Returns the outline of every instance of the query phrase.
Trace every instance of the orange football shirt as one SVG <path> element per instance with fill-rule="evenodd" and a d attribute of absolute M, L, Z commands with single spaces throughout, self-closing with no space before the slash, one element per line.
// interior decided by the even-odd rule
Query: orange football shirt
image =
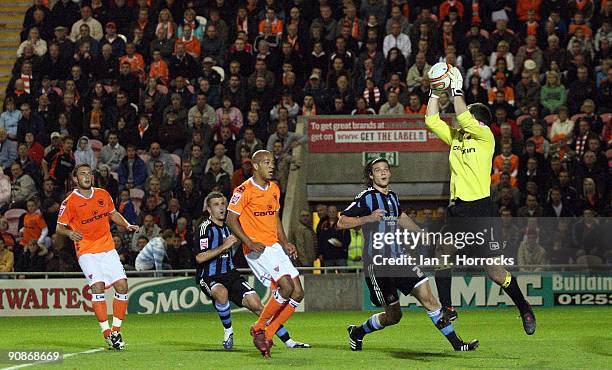
<path fill-rule="evenodd" d="M 254 242 L 259 242 L 267 246 L 271 246 L 278 241 L 278 213 L 280 209 L 280 190 L 276 183 L 270 182 L 266 188 L 262 188 L 254 182 L 251 177 L 235 189 L 228 206 L 228 210 L 239 215 L 239 221 L 243 230 L 250 239 Z M 250 250 L 243 244 L 243 250 L 246 255 Z"/>
<path fill-rule="evenodd" d="M 106 252 L 114 249 L 115 245 L 110 230 L 109 218 L 111 213 L 115 212 L 115 207 L 112 198 L 106 190 L 92 187 L 92 195 L 88 199 L 75 190 L 63 201 L 59 212 L 58 223 L 82 234 L 83 238 L 80 242 L 75 243 L 77 258 L 83 254 L 89 254 Z"/>
<path fill-rule="evenodd" d="M 21 246 L 26 246 L 30 240 L 34 239 L 38 240 L 41 235 L 43 229 L 48 227 L 41 213 L 37 211 L 36 213 L 30 214 L 29 213 L 24 216 L 23 225 L 24 229 L 23 236 L 20 242 Z"/>

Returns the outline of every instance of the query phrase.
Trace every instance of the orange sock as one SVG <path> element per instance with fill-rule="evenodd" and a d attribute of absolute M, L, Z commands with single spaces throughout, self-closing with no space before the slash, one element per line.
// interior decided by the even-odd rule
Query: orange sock
<path fill-rule="evenodd" d="M 292 299 L 291 298 L 284 307 L 273 319 L 268 325 L 265 330 L 266 339 L 271 340 L 280 327 L 280 326 L 284 324 L 296 310 L 300 303 Z"/>
<path fill-rule="evenodd" d="M 120 331 L 122 322 L 125 317 L 128 305 L 128 294 L 123 294 L 115 293 L 113 304 L 113 322 L 112 331 Z"/>
<path fill-rule="evenodd" d="M 92 306 L 96 317 L 98 321 L 104 336 L 105 337 L 109 336 L 111 331 L 109 327 L 108 321 L 107 306 L 105 297 L 104 293 L 100 294 L 92 294 Z"/>
<path fill-rule="evenodd" d="M 277 313 L 281 311 L 287 301 L 283 298 L 277 290 L 275 290 L 272 297 L 268 301 L 265 306 L 253 328 L 256 331 L 264 330 L 267 322 L 274 317 Z"/>

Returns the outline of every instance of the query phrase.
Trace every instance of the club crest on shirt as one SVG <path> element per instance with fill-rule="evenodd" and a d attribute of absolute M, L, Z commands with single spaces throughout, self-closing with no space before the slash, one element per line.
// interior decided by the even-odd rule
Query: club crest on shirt
<path fill-rule="evenodd" d="M 203 250 L 208 249 L 208 240 L 207 238 L 205 239 L 201 239 L 200 242 L 200 249 Z"/>
<path fill-rule="evenodd" d="M 103 199 L 99 199 L 97 202 L 100 207 L 103 207 L 104 205 L 104 201 Z"/>
<path fill-rule="evenodd" d="M 59 216 L 62 216 L 66 208 L 66 204 L 67 203 L 63 202 L 60 207 L 59 212 Z"/>
<path fill-rule="evenodd" d="M 235 192 L 232 197 L 230 201 L 231 206 L 232 205 L 236 205 L 240 199 L 242 195 L 243 194 Z"/>

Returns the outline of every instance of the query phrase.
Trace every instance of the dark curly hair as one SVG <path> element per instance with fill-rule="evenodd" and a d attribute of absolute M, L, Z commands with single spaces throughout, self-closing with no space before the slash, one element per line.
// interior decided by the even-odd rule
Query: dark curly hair
<path fill-rule="evenodd" d="M 370 177 L 373 173 L 373 168 L 374 164 L 379 163 L 385 163 L 389 166 L 389 163 L 386 158 L 381 157 L 377 157 L 379 158 L 374 158 L 369 161 L 368 161 L 363 170 L 363 174 L 364 182 L 365 187 L 368 188 L 373 186 L 373 181 Z"/>

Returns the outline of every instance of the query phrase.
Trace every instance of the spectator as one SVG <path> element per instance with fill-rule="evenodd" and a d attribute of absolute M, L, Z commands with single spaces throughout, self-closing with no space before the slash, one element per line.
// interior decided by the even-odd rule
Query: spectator
<path fill-rule="evenodd" d="M 28 175 L 24 173 L 20 163 L 15 162 L 11 166 L 12 179 L 11 184 L 11 199 L 10 208 L 25 208 L 27 202 L 36 197 L 37 193 L 36 187 L 33 179 Z"/>
<path fill-rule="evenodd" d="M 547 264 L 547 257 L 545 249 L 540 244 L 540 240 L 537 229 L 536 230 L 529 228 L 525 236 L 518 249 L 518 257 L 517 261 L 519 266 L 539 266 Z M 537 267 L 520 267 L 521 271 L 538 271 L 541 269 Z"/>
<path fill-rule="evenodd" d="M 382 105 L 379 111 L 379 115 L 400 115 L 404 113 L 404 107 L 399 101 L 397 92 L 392 91 L 387 92 L 387 102 Z"/>
<path fill-rule="evenodd" d="M 7 133 L 9 139 L 16 140 L 17 136 L 18 123 L 21 119 L 22 115 L 21 111 L 16 109 L 15 101 L 11 98 L 7 98 L 5 101 L 5 109 L 0 115 L 0 128 L 5 129 Z"/>
<path fill-rule="evenodd" d="M 11 178 L 3 173 L 5 172 L 0 170 L 0 209 L 7 209 L 9 204 L 11 201 L 12 190 L 11 183 Z"/>
<path fill-rule="evenodd" d="M 5 243 L 5 244 L 9 249 L 10 250 L 14 250 L 14 246 L 17 244 L 15 238 L 12 234 L 8 232 L 9 226 L 9 225 L 8 221 L 4 218 L 0 218 L 0 237 Z"/>
<path fill-rule="evenodd" d="M 18 263 L 15 267 L 15 271 L 22 272 L 35 272 L 46 271 L 46 256 L 48 252 L 47 247 L 42 244 L 38 244 L 36 240 L 32 239 L 25 245 L 21 256 L 17 259 Z"/>
<path fill-rule="evenodd" d="M 208 104 L 206 94 L 202 93 L 198 93 L 196 97 L 196 104 L 190 108 L 187 114 L 188 118 L 187 123 L 189 128 L 193 128 L 193 124 L 195 117 L 195 113 L 200 113 L 200 117 L 203 125 L 207 125 L 213 127 L 217 122 L 217 116 L 215 111 L 213 107 Z"/>
<path fill-rule="evenodd" d="M 0 127 L 0 167 L 4 169 L 5 168 L 9 168 L 12 163 L 17 159 L 17 146 L 15 142 L 7 138 L 7 131 L 4 127 Z"/>
<path fill-rule="evenodd" d="M 0 238 L 0 273 L 5 272 L 12 272 L 14 265 L 14 256 L 12 251 L 8 249 L 4 240 Z M 0 277 L 1 279 L 5 277 Z"/>
<path fill-rule="evenodd" d="M 219 161 L 220 165 L 224 172 L 228 174 L 233 173 L 234 168 L 233 167 L 233 163 L 231 159 L 226 155 L 227 151 L 225 147 L 222 143 L 217 143 L 214 146 L 213 154 L 214 153 L 213 157 L 209 158 L 206 164 L 205 172 L 208 172 L 211 167 L 211 163 L 213 159 L 217 159 Z"/>
<path fill-rule="evenodd" d="M 141 252 L 139 248 L 138 249 L 139 238 L 144 237 L 148 240 L 152 239 L 159 236 L 161 232 L 161 230 L 159 226 L 155 224 L 153 215 L 148 214 L 143 217 L 143 223 L 138 231 L 133 234 L 132 239 L 130 246 L 130 250 L 135 253 Z"/>
<path fill-rule="evenodd" d="M 70 178 L 73 169 L 75 165 L 75 161 L 73 153 L 73 139 L 70 137 L 65 137 L 62 142 L 61 148 L 57 150 L 51 151 L 47 154 L 43 160 L 42 165 L 44 177 L 46 179 L 51 178 L 54 182 L 55 186 L 60 187 L 64 187 Z"/>
<path fill-rule="evenodd" d="M 387 57 L 391 48 L 398 48 L 404 57 L 404 58 L 408 59 L 411 53 L 411 43 L 410 38 L 406 34 L 401 32 L 402 27 L 400 23 L 396 21 L 391 23 L 390 28 L 390 33 L 384 38 L 383 45 L 383 55 Z"/>
<path fill-rule="evenodd" d="M 51 237 L 51 244 L 46 257 L 46 271 L 51 272 L 74 272 L 78 271 L 78 264 L 72 248 L 70 248 L 67 244 L 66 238 L 58 234 L 53 234 Z"/>
<path fill-rule="evenodd" d="M 55 234 L 55 232 L 60 206 L 63 200 L 63 194 L 54 188 L 53 181 L 49 179 L 43 182 L 42 190 L 39 197 L 41 206 L 40 209 L 44 219 L 49 229 L 49 235 Z"/>
<path fill-rule="evenodd" d="M 284 150 L 289 153 L 296 147 L 306 143 L 308 138 L 305 135 L 297 134 L 294 132 L 290 132 L 287 124 L 283 122 L 279 122 L 276 127 L 276 132 L 269 137 L 267 142 L 266 149 L 267 150 L 272 152 L 274 143 L 279 140 L 282 142 Z"/>
<path fill-rule="evenodd" d="M 34 27 L 29 30 L 27 40 L 23 41 L 20 45 L 17 51 L 17 57 L 23 56 L 25 47 L 27 46 L 31 47 L 34 54 L 40 57 L 44 56 L 47 52 L 47 42 L 43 39 L 40 38 L 39 29 Z"/>
<path fill-rule="evenodd" d="M 162 271 L 165 269 L 171 269 L 171 266 L 163 263 L 164 259 L 168 257 L 166 252 L 171 241 L 175 236 L 171 230 L 165 230 L 161 237 L 146 238 L 148 239 L 147 244 L 139 252 L 135 260 L 135 267 L 136 271 L 142 271 L 155 270 L 154 277 L 162 277 L 163 275 Z"/>
<path fill-rule="evenodd" d="M 130 143 L 127 148 L 126 155 L 122 160 L 117 170 L 119 178 L 119 182 L 122 188 L 130 189 L 133 188 L 144 189 L 144 187 L 148 174 L 146 165 L 142 159 L 136 155 L 136 147 Z"/>
<path fill-rule="evenodd" d="M 26 213 L 23 218 L 23 225 L 19 231 L 21 236 L 20 245 L 26 248 L 32 240 L 36 244 L 45 245 L 49 230 L 45 221 L 39 208 L 38 199 L 29 199 L 27 202 Z"/>
<path fill-rule="evenodd" d="M 118 136 L 115 131 L 111 131 L 108 136 L 106 145 L 102 147 L 98 160 L 99 164 L 103 164 L 108 166 L 112 172 L 116 172 L 120 165 L 122 160 L 126 154 L 126 150 L 123 146 L 119 144 L 118 140 Z"/>
<path fill-rule="evenodd" d="M 569 111 L 573 114 L 579 113 L 579 108 L 586 99 L 595 99 L 595 86 L 592 80 L 587 79 L 589 76 L 587 66 L 582 66 L 577 68 L 577 80 L 573 81 L 568 87 L 569 91 L 567 99 Z"/>
<path fill-rule="evenodd" d="M 43 143 L 47 143 L 47 136 L 45 128 L 45 124 L 42 120 L 38 114 L 32 112 L 31 105 L 30 103 L 22 103 L 21 106 L 21 111 L 22 117 L 18 122 L 17 131 L 16 135 L 19 142 L 25 142 L 25 135 L 27 132 L 31 132 L 35 134 L 36 141 Z"/>
<path fill-rule="evenodd" d="M 347 262 L 348 247 L 350 243 L 350 233 L 346 230 L 337 230 L 336 225 L 338 218 L 338 212 L 335 206 L 328 206 L 328 210 L 327 219 L 323 221 L 317 231 L 317 252 L 321 261 L 323 266 L 346 266 Z"/>
<path fill-rule="evenodd" d="M 561 193 L 561 189 L 557 186 L 551 188 L 549 195 L 549 200 L 547 204 L 544 208 L 544 217 L 574 217 L 575 215 L 571 205 L 568 204 L 563 201 Z"/>
<path fill-rule="evenodd" d="M 200 187 L 203 193 L 207 194 L 212 191 L 214 187 L 218 186 L 222 189 L 220 191 L 227 197 L 229 197 L 231 185 L 230 178 L 229 174 L 222 168 L 221 161 L 217 156 L 213 156 L 208 160 L 207 165 L 208 168 L 203 176 L 202 181 Z"/>
<path fill-rule="evenodd" d="M 98 164 L 94 179 L 94 186 L 97 187 L 102 188 L 107 190 L 113 199 L 117 199 L 119 188 L 119 184 L 113 175 L 111 175 L 110 167 L 104 164 Z"/>
<path fill-rule="evenodd" d="M 203 199 L 201 194 L 197 186 L 200 184 L 195 184 L 193 180 L 189 178 L 184 181 L 180 186 L 176 192 L 176 196 L 179 201 L 182 210 L 183 210 L 188 214 L 190 219 L 195 219 L 201 214 L 202 210 Z"/>
<path fill-rule="evenodd" d="M 130 193 L 128 189 L 123 189 L 120 193 L 117 210 L 131 224 L 136 224 L 137 217 L 137 213 L 136 208 L 133 203 L 130 197 Z"/>
<path fill-rule="evenodd" d="M 544 212 L 542 208 L 538 203 L 537 196 L 529 194 L 526 199 L 525 206 L 518 209 L 517 216 L 520 217 L 543 217 Z"/>
<path fill-rule="evenodd" d="M 185 139 L 186 135 L 184 128 L 185 124 L 183 121 L 178 121 L 178 116 L 174 113 L 169 113 L 166 118 L 166 122 L 162 124 L 160 128 L 158 128 L 159 143 L 160 147 L 162 146 L 169 152 L 181 156 L 183 153 L 183 149 L 186 143 Z"/>
<path fill-rule="evenodd" d="M 297 256 L 297 261 L 300 266 L 308 267 L 312 266 L 316 256 L 315 254 L 316 250 L 316 235 L 313 230 L 310 212 L 307 210 L 301 210 L 299 217 L 299 221 L 290 238 L 291 242 L 296 245 L 298 257 Z"/>
<path fill-rule="evenodd" d="M 231 191 L 233 191 L 236 187 L 240 186 L 243 182 L 249 179 L 252 175 L 252 163 L 250 158 L 244 158 L 241 162 L 241 167 L 232 174 L 231 183 Z"/>
<path fill-rule="evenodd" d="M 165 218 L 166 228 L 173 230 L 177 229 L 177 223 L 180 218 L 191 219 L 190 215 L 189 215 L 184 211 L 181 208 L 179 199 L 175 198 L 171 198 L 168 203 L 168 208 L 165 214 Z"/>
<path fill-rule="evenodd" d="M 103 35 L 103 31 L 102 26 L 96 19 L 92 17 L 92 11 L 91 7 L 87 5 L 83 5 L 81 8 L 81 19 L 74 23 L 71 28 L 70 37 L 72 41 L 76 41 L 79 37 L 80 30 L 82 25 L 87 25 L 93 38 L 98 41 L 102 39 Z"/>
<path fill-rule="evenodd" d="M 84 163 L 88 164 L 92 168 L 96 168 L 97 161 L 94 154 L 93 150 L 89 142 L 89 137 L 84 136 L 79 139 L 78 147 L 74 153 L 75 165 Z"/>
<path fill-rule="evenodd" d="M 552 142 L 559 135 L 564 135 L 570 143 L 572 141 L 571 137 L 574 130 L 574 122 L 569 118 L 568 114 L 568 110 L 566 106 L 559 106 L 558 110 L 558 114 L 555 120 L 552 124 L 549 133 L 549 138 Z"/>
<path fill-rule="evenodd" d="M 173 235 L 168 242 L 166 252 L 168 257 L 168 261 L 172 268 L 177 270 L 190 269 L 194 267 L 193 257 L 193 253 L 190 246 L 186 240 L 182 241 L 180 236 L 173 232 Z M 183 217 L 182 220 L 186 225 L 186 221 Z"/>
<path fill-rule="evenodd" d="M 154 165 L 156 161 L 160 161 L 164 164 L 165 172 L 171 177 L 175 177 L 177 172 L 175 163 L 171 156 L 167 152 L 162 151 L 161 146 L 159 142 L 153 142 L 150 146 L 149 155 L 149 159 L 147 165 L 148 170 L 148 174 L 152 174 L 154 169 Z"/>

